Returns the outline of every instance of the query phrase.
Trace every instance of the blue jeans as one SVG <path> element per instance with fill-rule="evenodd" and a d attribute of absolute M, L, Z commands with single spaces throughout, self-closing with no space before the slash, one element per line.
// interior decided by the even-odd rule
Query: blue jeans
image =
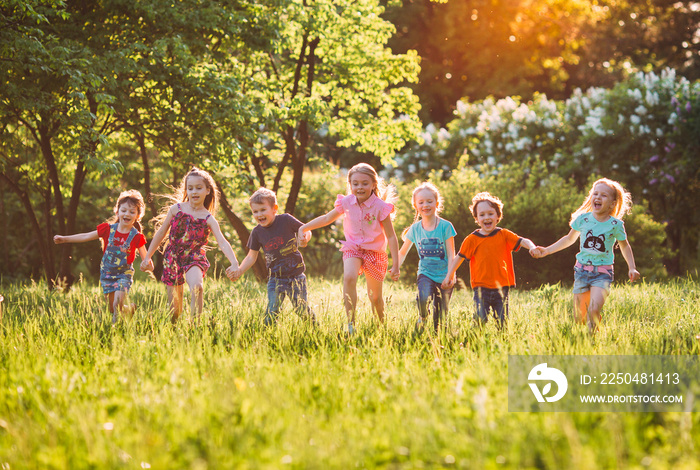
<path fill-rule="evenodd" d="M 503 287 L 500 289 L 493 289 L 481 287 L 475 287 L 474 292 L 475 312 L 474 319 L 485 324 L 488 320 L 489 309 L 493 310 L 494 316 L 498 322 L 499 327 L 504 326 L 509 314 L 508 297 L 509 287 Z"/>
<path fill-rule="evenodd" d="M 289 295 L 294 307 L 300 314 L 308 316 L 311 321 L 315 320 L 313 312 L 308 305 L 307 294 L 306 274 L 302 274 L 293 278 L 277 278 L 271 277 L 268 281 L 267 288 L 268 304 L 265 314 L 264 323 L 268 325 L 275 321 L 285 297 Z"/>
<path fill-rule="evenodd" d="M 609 293 L 611 284 L 614 276 L 612 272 L 600 271 L 595 266 L 593 271 L 588 271 L 578 267 L 574 267 L 574 281 L 573 294 L 580 294 L 589 291 L 591 286 L 599 287 L 605 290 Z"/>
<path fill-rule="evenodd" d="M 433 320 L 434 328 L 437 330 L 443 316 L 447 314 L 449 301 L 452 294 L 453 289 L 442 289 L 440 283 L 436 282 L 421 273 L 417 279 L 418 294 L 416 298 L 421 319 L 425 320 L 428 315 L 430 306 L 432 305 Z"/>

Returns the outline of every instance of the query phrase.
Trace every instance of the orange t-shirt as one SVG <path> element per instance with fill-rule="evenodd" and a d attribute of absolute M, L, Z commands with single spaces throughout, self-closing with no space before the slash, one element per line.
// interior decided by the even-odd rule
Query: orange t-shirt
<path fill-rule="evenodd" d="M 478 230 L 467 236 L 461 245 L 458 255 L 470 261 L 471 288 L 480 287 L 495 289 L 502 287 L 515 287 L 515 280 L 512 253 L 520 248 L 522 238 L 507 229 L 496 228 L 487 236 L 480 234 Z"/>

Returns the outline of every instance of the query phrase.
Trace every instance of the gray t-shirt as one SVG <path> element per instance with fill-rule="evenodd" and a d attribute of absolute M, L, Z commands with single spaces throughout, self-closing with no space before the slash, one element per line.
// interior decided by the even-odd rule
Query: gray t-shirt
<path fill-rule="evenodd" d="M 278 214 L 268 227 L 257 225 L 251 233 L 247 246 L 251 250 L 258 251 L 262 248 L 264 252 L 266 264 L 271 278 L 292 278 L 304 273 L 305 267 L 302 255 L 298 250 L 296 237 L 298 229 L 303 223 L 289 214 Z"/>

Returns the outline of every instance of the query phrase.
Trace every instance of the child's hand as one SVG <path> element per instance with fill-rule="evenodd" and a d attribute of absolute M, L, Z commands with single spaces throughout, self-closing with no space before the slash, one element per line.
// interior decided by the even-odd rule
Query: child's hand
<path fill-rule="evenodd" d="M 154 265 L 152 259 L 148 258 L 144 258 L 146 259 L 143 259 L 140 265 L 140 269 L 145 272 L 154 270 Z"/>
<path fill-rule="evenodd" d="M 301 227 L 300 227 L 297 234 L 297 239 L 300 247 L 301 245 L 302 247 L 301 242 L 302 244 L 301 240 L 306 239 L 306 234 L 307 232 Z M 309 233 L 309 239 L 310 237 L 310 231 Z M 307 241 L 308 243 L 308 238 Z"/>
<path fill-rule="evenodd" d="M 448 289 L 453 288 L 456 282 L 456 275 L 454 275 L 448 280 L 444 280 L 441 285 L 442 289 Z"/>
<path fill-rule="evenodd" d="M 302 248 L 307 246 L 309 241 L 311 238 L 311 232 L 303 232 L 303 235 L 298 234 L 297 239 L 297 245 Z"/>
<path fill-rule="evenodd" d="M 233 282 L 237 281 L 242 275 L 243 274 L 241 271 L 239 266 L 230 266 L 226 271 L 227 277 Z"/>
<path fill-rule="evenodd" d="M 392 266 L 391 271 L 391 277 L 393 281 L 398 281 L 400 277 L 400 268 L 398 264 L 396 264 Z"/>
<path fill-rule="evenodd" d="M 53 238 L 54 243 L 56 244 L 60 244 L 65 243 L 65 237 L 60 235 L 55 235 Z"/>
<path fill-rule="evenodd" d="M 545 249 L 545 248 L 540 246 L 536 246 L 536 247 L 530 249 L 529 252 L 532 257 L 538 259 L 546 256 Z"/>
<path fill-rule="evenodd" d="M 641 278 L 641 274 L 635 269 L 630 269 L 628 274 L 629 276 L 630 281 L 633 282 L 636 280 L 642 279 Z"/>

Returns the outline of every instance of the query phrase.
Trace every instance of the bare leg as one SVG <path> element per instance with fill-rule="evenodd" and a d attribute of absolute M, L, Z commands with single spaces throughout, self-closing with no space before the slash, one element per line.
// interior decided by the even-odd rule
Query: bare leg
<path fill-rule="evenodd" d="M 113 313 L 112 322 L 115 324 L 118 318 L 118 314 L 123 313 L 124 309 L 124 304 L 126 300 L 127 295 L 126 291 L 121 290 L 113 293 L 113 304 L 112 315 Z"/>
<path fill-rule="evenodd" d="M 201 315 L 203 308 L 203 274 L 200 268 L 195 266 L 191 268 L 186 272 L 185 277 L 187 283 L 190 289 L 191 299 L 191 312 L 194 317 L 198 317 Z"/>
<path fill-rule="evenodd" d="M 376 314 L 381 324 L 384 322 L 384 301 L 382 293 L 383 281 L 379 280 L 372 279 L 371 277 L 366 277 L 367 289 L 369 299 L 373 310 Z"/>
<path fill-rule="evenodd" d="M 349 323 L 354 324 L 355 318 L 355 313 L 357 302 L 357 282 L 362 260 L 359 258 L 349 258 L 344 260 L 344 270 L 343 289 L 344 305 Z"/>
<path fill-rule="evenodd" d="M 183 285 L 179 285 L 175 286 L 167 286 L 167 290 L 168 302 L 170 309 L 171 315 L 171 319 L 172 323 L 176 323 L 182 311 L 182 303 Z"/>
<path fill-rule="evenodd" d="M 589 331 L 592 334 L 596 332 L 602 319 L 600 313 L 605 302 L 608 292 L 603 288 L 592 286 L 590 292 L 590 301 L 587 312 L 587 316 Z"/>
<path fill-rule="evenodd" d="M 105 295 L 105 297 L 106 301 L 108 305 L 109 312 L 114 316 L 114 292 L 111 292 Z"/>
<path fill-rule="evenodd" d="M 589 306 L 590 298 L 590 291 L 588 291 L 578 294 L 574 294 L 574 303 L 575 319 L 578 323 L 585 324 L 587 323 L 587 314 Z"/>

